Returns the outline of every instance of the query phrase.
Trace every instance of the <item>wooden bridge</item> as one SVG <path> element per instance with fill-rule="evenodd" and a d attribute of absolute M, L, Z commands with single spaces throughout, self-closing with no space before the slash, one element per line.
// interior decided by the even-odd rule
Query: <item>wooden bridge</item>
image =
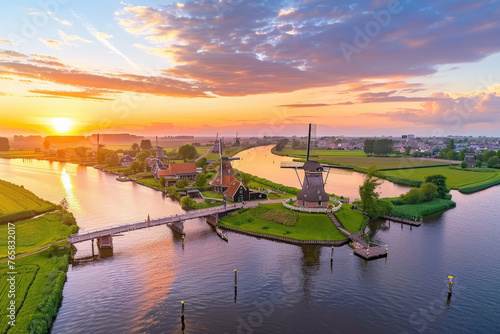
<path fill-rule="evenodd" d="M 235 203 L 235 204 L 191 211 L 182 214 L 178 214 L 156 219 L 147 219 L 143 221 L 132 223 L 101 228 L 81 232 L 72 235 L 67 240 L 73 244 L 88 241 L 92 241 L 92 252 L 94 252 L 94 239 L 96 239 L 99 250 L 102 257 L 111 256 L 113 247 L 112 237 L 126 232 L 162 225 L 167 225 L 175 232 L 184 235 L 183 228 L 184 221 L 198 218 L 207 217 L 209 222 L 213 224 L 217 222 L 218 218 L 232 211 L 237 210 L 243 207 L 243 203 Z"/>

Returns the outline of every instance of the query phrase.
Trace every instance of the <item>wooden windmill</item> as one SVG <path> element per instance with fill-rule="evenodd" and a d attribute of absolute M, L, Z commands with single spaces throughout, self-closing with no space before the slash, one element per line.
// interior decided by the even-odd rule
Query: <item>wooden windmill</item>
<path fill-rule="evenodd" d="M 308 141 L 307 146 L 306 160 L 305 164 L 285 165 L 280 166 L 283 168 L 294 168 L 301 186 L 301 190 L 297 197 L 297 205 L 312 208 L 327 208 L 328 206 L 329 197 L 326 193 L 324 189 L 329 173 L 330 169 L 327 165 L 323 165 L 315 160 L 310 160 L 311 147 L 314 145 L 315 140 L 316 126 L 309 123 Z M 304 169 L 304 176 L 302 183 L 296 169 Z M 326 178 L 323 180 L 323 172 L 327 172 Z"/>
<path fill-rule="evenodd" d="M 238 131 L 235 138 L 235 144 L 234 142 L 233 147 L 239 147 L 241 146 L 240 139 L 238 136 Z"/>
<path fill-rule="evenodd" d="M 218 192 L 223 193 L 230 186 L 233 181 L 237 179 L 231 164 L 231 161 L 241 159 L 236 157 L 231 158 L 229 157 L 223 156 L 223 138 L 218 140 L 219 148 L 218 148 L 220 159 L 220 164 L 217 175 L 211 183 L 212 190 Z"/>

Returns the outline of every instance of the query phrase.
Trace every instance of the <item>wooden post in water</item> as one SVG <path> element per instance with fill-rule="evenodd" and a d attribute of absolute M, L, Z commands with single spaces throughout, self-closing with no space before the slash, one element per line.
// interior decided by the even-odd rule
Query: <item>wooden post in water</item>
<path fill-rule="evenodd" d="M 91 241 L 92 249 L 92 257 L 94 257 L 94 240 L 92 237 Z"/>
<path fill-rule="evenodd" d="M 448 286 L 448 298 L 450 298 L 452 294 L 453 277 L 453 276 L 449 275 L 451 276 L 448 276 L 449 281 Z"/>
<path fill-rule="evenodd" d="M 331 249 L 331 263 L 333 260 L 334 250 L 334 246 L 332 246 Z"/>
<path fill-rule="evenodd" d="M 184 317 L 184 301 L 181 301 L 181 317 Z"/>
<path fill-rule="evenodd" d="M 234 286 L 236 290 L 237 287 L 237 271 L 238 270 L 234 269 Z"/>

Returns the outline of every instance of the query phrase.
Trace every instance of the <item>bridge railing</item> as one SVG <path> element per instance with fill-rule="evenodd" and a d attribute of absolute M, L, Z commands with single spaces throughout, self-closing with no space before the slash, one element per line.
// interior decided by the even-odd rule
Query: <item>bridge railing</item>
<path fill-rule="evenodd" d="M 162 218 L 150 219 L 150 223 L 153 225 L 158 225 L 159 222 L 166 220 L 185 220 L 197 218 L 202 217 L 206 215 L 238 209 L 244 207 L 243 203 L 236 203 L 225 206 L 227 207 L 220 206 L 211 208 L 201 209 L 186 212 L 181 214 L 166 216 Z M 99 228 L 88 230 L 82 233 L 73 234 L 69 237 L 74 239 L 80 237 L 88 236 L 89 235 L 104 231 L 111 231 L 115 229 L 120 229 L 124 228 L 131 229 L 135 226 L 141 224 L 145 224 L 147 220 L 131 223 L 111 226 Z"/>

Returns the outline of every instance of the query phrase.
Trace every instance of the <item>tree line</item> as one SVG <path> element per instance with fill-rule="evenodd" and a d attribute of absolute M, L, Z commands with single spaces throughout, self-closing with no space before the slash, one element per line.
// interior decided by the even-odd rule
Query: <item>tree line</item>
<path fill-rule="evenodd" d="M 367 154 L 374 154 L 378 156 L 387 156 L 393 153 L 393 140 L 389 139 L 366 139 L 364 143 L 364 152 Z"/>

